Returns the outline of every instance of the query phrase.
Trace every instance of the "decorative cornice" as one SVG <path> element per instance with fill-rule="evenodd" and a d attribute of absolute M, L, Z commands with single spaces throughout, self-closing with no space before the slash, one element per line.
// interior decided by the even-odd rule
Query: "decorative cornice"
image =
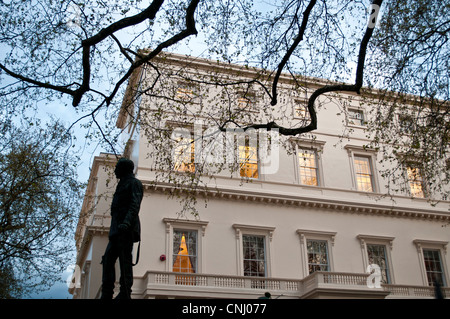
<path fill-rule="evenodd" d="M 163 221 L 166 225 L 166 232 L 169 233 L 170 231 L 171 226 L 175 225 L 178 226 L 191 226 L 200 227 L 202 231 L 202 236 L 206 235 L 205 234 L 206 226 L 207 226 L 209 222 L 208 221 L 192 220 L 175 219 L 171 218 L 163 218 Z"/>
<path fill-rule="evenodd" d="M 447 247 L 449 242 L 447 241 L 426 240 L 422 239 L 416 239 L 412 241 L 416 246 L 417 249 L 420 253 L 421 248 L 424 247 L 441 247 L 446 255 L 447 251 Z"/>
<path fill-rule="evenodd" d="M 236 233 L 236 238 L 238 238 L 242 231 L 246 232 L 261 232 L 268 233 L 269 236 L 269 240 L 272 241 L 273 235 L 274 230 L 275 232 L 275 227 L 265 226 L 253 225 L 235 224 L 234 224 L 231 226 L 235 229 Z"/>
<path fill-rule="evenodd" d="M 295 136 L 296 137 L 291 137 L 290 136 L 289 141 L 303 147 L 308 147 L 312 148 L 323 149 L 323 148 L 326 143 L 326 142 L 321 140 L 315 139 L 308 139 L 302 138 Z"/>
<path fill-rule="evenodd" d="M 344 146 L 344 149 L 346 149 L 348 153 L 352 153 L 356 152 L 363 153 L 369 153 L 374 154 L 378 151 L 377 150 L 369 147 L 364 146 L 347 144 L 347 145 Z"/>
<path fill-rule="evenodd" d="M 335 237 L 337 233 L 337 232 L 324 231 L 310 230 L 299 229 L 295 232 L 300 236 L 301 242 L 302 244 L 304 239 L 309 237 L 312 238 L 316 238 L 320 237 L 331 240 L 331 243 L 334 247 Z"/>
<path fill-rule="evenodd" d="M 198 189 L 194 190 L 190 189 L 185 190 L 177 188 L 170 184 L 162 184 L 147 183 L 143 182 L 146 191 L 155 192 L 166 194 L 176 191 L 179 192 L 194 192 L 196 196 L 201 196 L 212 199 L 240 201 L 267 204 L 290 206 L 313 209 L 331 210 L 337 212 L 391 217 L 415 219 L 442 222 L 446 222 L 450 221 L 450 213 L 441 211 L 432 211 L 428 210 L 397 206 L 394 207 L 385 205 L 338 200 L 330 198 L 318 198 L 298 196 L 271 192 L 264 192 L 247 189 L 228 189 L 224 188 L 218 189 L 214 188 L 206 189 Z"/>
<path fill-rule="evenodd" d="M 372 242 L 384 242 L 389 243 L 389 246 L 392 251 L 393 246 L 393 242 L 395 238 L 395 237 L 386 236 L 370 235 L 359 234 L 357 237 L 360 241 L 362 247 L 365 248 L 365 247 L 368 241 L 369 245 Z"/>

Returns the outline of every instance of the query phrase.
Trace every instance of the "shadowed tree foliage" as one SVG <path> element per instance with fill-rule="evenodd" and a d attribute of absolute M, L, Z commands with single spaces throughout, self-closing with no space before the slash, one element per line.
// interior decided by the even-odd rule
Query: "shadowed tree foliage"
<path fill-rule="evenodd" d="M 0 218 L 0 290 L 2 298 L 17 298 L 48 287 L 58 280 L 61 273 L 67 266 L 73 250 L 73 229 L 80 206 L 82 184 L 77 181 L 76 168 L 78 158 L 71 151 L 71 137 L 60 124 L 52 124 L 47 127 L 20 129 L 6 123 L 2 123 L 0 145 Z"/>

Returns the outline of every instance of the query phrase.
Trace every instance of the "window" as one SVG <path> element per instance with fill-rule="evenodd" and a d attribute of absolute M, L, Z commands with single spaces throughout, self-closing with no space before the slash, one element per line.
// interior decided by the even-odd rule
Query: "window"
<path fill-rule="evenodd" d="M 258 162 L 257 145 L 250 145 L 249 139 L 245 139 L 245 145 L 239 145 L 239 154 L 240 176 L 250 178 L 258 178 L 259 174 L 258 173 Z"/>
<path fill-rule="evenodd" d="M 245 97 L 241 97 L 237 99 L 238 104 L 238 108 L 243 109 L 245 109 L 250 106 L 251 108 L 252 101 L 248 98 Z"/>
<path fill-rule="evenodd" d="M 274 227 L 233 224 L 236 233 L 237 255 L 237 267 L 239 276 L 270 277 L 271 273 L 270 264 L 271 266 L 271 245 L 274 229 Z M 256 287 L 260 284 L 259 280 L 251 283 Z"/>
<path fill-rule="evenodd" d="M 322 154 L 325 143 L 326 142 L 318 140 L 314 137 L 310 139 L 290 138 L 290 141 L 295 149 L 294 164 L 296 168 L 295 173 L 295 182 L 302 185 L 315 186 L 324 186 L 324 182 L 322 174 L 323 170 L 322 169 L 321 156 L 318 154 Z"/>
<path fill-rule="evenodd" d="M 370 160 L 368 157 L 354 156 L 354 167 L 356 178 L 356 182 L 357 190 L 367 192 L 374 192 L 373 179 L 373 174 Z"/>
<path fill-rule="evenodd" d="M 378 182 L 376 174 L 376 166 L 375 166 L 377 154 L 375 150 L 365 146 L 347 145 L 344 148 L 347 150 L 349 158 L 350 163 L 350 167 L 352 172 L 351 176 L 352 180 L 353 188 L 359 191 L 370 192 L 375 192 L 379 189 Z"/>
<path fill-rule="evenodd" d="M 381 282 L 385 284 L 390 284 L 394 282 L 393 277 L 391 259 L 391 250 L 393 246 L 394 237 L 381 236 L 367 235 L 358 235 L 357 237 L 360 241 L 362 252 L 364 264 L 364 272 L 367 272 L 368 266 L 375 264 L 380 268 L 381 274 Z"/>
<path fill-rule="evenodd" d="M 381 277 L 381 282 L 387 284 L 391 282 L 390 279 L 389 268 L 387 260 L 386 250 L 386 246 L 382 245 L 368 244 L 367 246 L 367 250 L 368 260 L 369 264 L 375 264 L 379 266 L 381 271 L 382 279 Z"/>
<path fill-rule="evenodd" d="M 266 277 L 266 270 L 265 247 L 265 236 L 247 235 L 243 235 L 243 260 L 244 276 L 249 276 Z"/>
<path fill-rule="evenodd" d="M 302 257 L 302 267 L 304 276 L 307 276 L 317 271 L 333 271 L 332 247 L 334 243 L 336 232 L 309 230 L 302 230 L 300 229 L 296 231 L 300 238 Z"/>
<path fill-rule="evenodd" d="M 308 264 L 309 275 L 316 271 L 329 271 L 328 250 L 328 246 L 327 241 L 321 240 L 307 240 Z"/>
<path fill-rule="evenodd" d="M 351 125 L 364 126 L 365 124 L 365 120 L 364 113 L 362 110 L 354 109 L 348 109 L 348 124 Z"/>
<path fill-rule="evenodd" d="M 398 116 L 398 120 L 399 124 L 400 132 L 407 135 L 412 133 L 415 129 L 415 124 L 413 118 L 413 116 L 408 114 L 403 114 Z"/>
<path fill-rule="evenodd" d="M 428 285 L 433 286 L 437 283 L 442 286 L 446 285 L 444 278 L 444 274 L 442 266 L 440 251 L 436 249 L 423 249 L 423 255 L 425 266 L 426 275 L 427 277 Z"/>
<path fill-rule="evenodd" d="M 255 92 L 251 91 L 241 91 L 237 93 L 237 105 L 238 109 L 245 109 L 250 111 L 254 110 L 255 103 L 256 99 L 256 95 Z"/>
<path fill-rule="evenodd" d="M 410 166 L 408 167 L 407 168 L 407 177 L 411 196 L 419 198 L 424 198 L 423 184 L 423 180 L 421 172 L 419 168 L 411 166 Z"/>
<path fill-rule="evenodd" d="M 446 286 L 447 282 L 448 274 L 445 262 L 445 259 L 442 259 L 442 253 L 446 253 L 448 242 L 446 241 L 441 241 L 427 240 L 417 239 L 413 241 L 416 246 L 419 256 L 421 263 L 422 276 L 424 284 L 429 286 L 433 286 L 437 283 L 442 286 Z"/>
<path fill-rule="evenodd" d="M 308 103 L 308 99 L 304 99 L 298 100 L 298 99 L 294 101 L 294 118 L 296 118 L 302 120 L 304 125 L 308 124 L 311 120 L 311 116 L 307 107 Z"/>
<path fill-rule="evenodd" d="M 164 218 L 163 221 L 166 226 L 166 247 L 165 254 L 167 257 L 167 261 L 165 264 L 165 271 L 179 272 L 188 274 L 191 273 L 199 273 L 203 270 L 202 263 L 202 239 L 204 236 L 208 222 L 197 220 L 182 220 L 178 219 Z M 176 280 L 181 284 L 191 284 L 188 280 L 195 280 L 195 277 L 183 276 L 177 276 Z"/>
<path fill-rule="evenodd" d="M 181 136 L 176 138 L 176 145 L 173 154 L 173 170 L 180 172 L 195 172 L 195 144 L 194 139 L 190 137 L 189 138 Z"/>
<path fill-rule="evenodd" d="M 173 258 L 172 256 L 173 264 L 172 271 L 176 272 L 197 273 L 197 231 L 191 230 L 179 230 L 177 229 L 173 231 Z"/>
<path fill-rule="evenodd" d="M 195 94 L 196 89 L 194 84 L 191 84 L 183 82 L 179 82 L 176 91 L 175 98 L 183 102 L 192 102 L 197 96 L 196 92 Z"/>
<path fill-rule="evenodd" d="M 319 185 L 318 176 L 318 170 L 317 151 L 310 149 L 306 149 L 300 148 L 297 153 L 298 160 L 299 174 L 299 178 L 300 184 L 304 185 L 317 186 Z"/>

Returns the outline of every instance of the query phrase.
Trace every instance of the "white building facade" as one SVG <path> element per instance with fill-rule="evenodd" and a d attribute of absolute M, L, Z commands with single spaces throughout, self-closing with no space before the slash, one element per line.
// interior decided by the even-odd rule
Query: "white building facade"
<path fill-rule="evenodd" d="M 388 196 L 386 183 L 380 172 L 380 153 L 365 146 L 369 143 L 365 127 L 366 108 L 355 95 L 341 95 L 348 101 L 344 114 L 336 104 L 324 99 L 318 111 L 318 129 L 312 133 L 287 139 L 291 147 L 290 152 L 274 144 L 276 137 L 271 138 L 270 164 L 262 155 L 261 137 L 268 132 L 257 132 L 258 141 L 254 146 L 245 138 L 235 145 L 239 166 L 234 172 L 225 170 L 209 174 L 200 187 L 190 191 L 197 197 L 197 214 L 180 214 L 180 200 L 166 195 L 181 186 L 177 183 L 159 178 L 152 151 L 152 143 L 144 131 L 142 117 L 157 111 L 158 94 L 142 94 L 139 99 L 132 99 L 135 107 L 131 112 L 125 102 L 116 125 L 124 130 L 127 144 L 126 155 L 132 158 L 136 167 L 136 177 L 142 181 L 145 191 L 140 213 L 142 231 L 139 260 L 134 269 L 133 298 L 257 298 L 269 291 L 273 298 L 435 298 L 434 282 L 438 282 L 444 294 L 450 297 L 449 276 L 450 257 L 447 250 L 450 239 L 450 201 L 440 201 L 435 205 L 430 205 L 426 191 L 418 179 L 408 179 L 414 172 L 406 168 L 404 184 L 408 186 L 404 192 Z M 78 274 L 70 290 L 75 298 L 97 298 L 101 287 L 101 258 L 108 242 L 109 206 L 115 187 L 112 171 L 116 160 L 114 156 L 102 154 L 94 159 L 88 186 L 76 233 Z M 210 69 L 242 78 L 252 78 L 254 70 L 176 55 L 168 55 L 163 59 L 168 68 L 181 68 L 186 72 L 207 74 Z M 302 94 L 288 91 L 292 84 L 287 77 L 280 82 L 280 107 L 284 122 L 305 120 L 305 113 L 299 106 L 304 99 Z M 193 174 L 200 168 L 194 154 L 200 144 L 191 143 L 171 153 L 183 155 L 169 163 L 174 175 Z M 208 117 L 189 120 L 189 114 L 182 117 L 167 117 L 159 124 L 167 128 L 182 127 L 195 136 L 196 124 L 208 127 Z M 125 100 L 130 101 L 134 88 L 141 87 L 143 83 L 156 83 L 153 68 L 141 69 L 130 81 Z M 258 110 L 259 89 L 246 90 L 241 97 L 233 97 L 237 107 L 254 107 L 251 111 Z M 202 90 L 202 82 L 176 80 L 176 94 L 199 97 L 194 90 Z M 204 108 L 201 114 L 210 114 L 207 110 L 213 100 L 208 98 L 212 91 L 208 91 L 200 100 L 176 110 L 181 111 L 186 107 Z M 140 130 L 132 123 L 138 109 L 141 117 Z M 378 265 L 379 273 L 373 273 L 373 265 Z M 223 90 L 223 86 L 215 86 L 213 90 Z M 351 133 L 342 139 L 343 131 Z"/>

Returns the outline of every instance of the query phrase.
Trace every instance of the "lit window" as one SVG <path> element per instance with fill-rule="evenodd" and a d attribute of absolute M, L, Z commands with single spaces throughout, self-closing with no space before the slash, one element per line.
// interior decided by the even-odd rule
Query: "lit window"
<path fill-rule="evenodd" d="M 251 109 L 253 106 L 255 97 L 252 95 L 245 95 L 247 96 L 243 96 L 237 99 L 238 107 L 238 108 L 243 109 Z"/>
<path fill-rule="evenodd" d="M 316 271 L 329 271 L 328 248 L 327 241 L 323 240 L 307 240 L 308 267 L 309 275 Z"/>
<path fill-rule="evenodd" d="M 179 83 L 177 88 L 175 98 L 177 99 L 185 102 L 190 101 L 196 97 L 196 94 L 194 92 L 194 86 L 186 83 Z"/>
<path fill-rule="evenodd" d="M 428 281 L 428 285 L 433 286 L 437 283 L 442 286 L 446 285 L 445 283 L 443 269 L 442 267 L 440 251 L 436 249 L 437 250 L 431 249 L 423 249 L 423 254 L 425 265 L 427 279 Z"/>
<path fill-rule="evenodd" d="M 239 145 L 239 152 L 240 174 L 241 177 L 254 178 L 258 178 L 258 165 L 257 146 L 248 145 L 250 141 L 246 140 L 245 145 Z"/>
<path fill-rule="evenodd" d="M 251 105 L 251 101 L 249 99 L 245 98 L 239 98 L 238 101 L 238 107 L 243 109 L 246 108 L 247 108 L 247 106 Z"/>
<path fill-rule="evenodd" d="M 238 99 L 237 97 L 237 106 L 239 109 L 243 109 L 250 110 L 253 108 L 256 98 L 256 96 L 255 92 L 246 90 L 245 92 L 245 90 L 237 92 Z"/>
<path fill-rule="evenodd" d="M 413 197 L 424 198 L 423 186 L 423 182 L 422 175 L 419 168 L 415 167 L 408 167 L 407 170 L 407 174 L 409 186 L 411 194 Z"/>
<path fill-rule="evenodd" d="M 381 277 L 381 282 L 387 284 L 391 282 L 387 257 L 386 251 L 386 247 L 385 245 L 381 245 L 367 244 L 367 252 L 369 263 L 370 264 L 375 264 L 379 266 L 381 271 L 382 279 Z"/>
<path fill-rule="evenodd" d="M 194 273 L 196 272 L 197 248 L 197 231 L 174 230 L 173 249 L 173 261 L 174 259 L 173 268 L 173 272 L 181 272 Z"/>
<path fill-rule="evenodd" d="M 195 147 L 194 149 L 195 144 L 193 138 L 185 138 L 181 137 L 177 139 L 177 143 L 173 154 L 174 170 L 181 172 L 195 172 Z"/>
<path fill-rule="evenodd" d="M 173 237 L 173 266 L 172 268 L 173 272 L 186 273 L 197 273 L 197 231 L 179 230 L 174 230 Z M 187 285 L 195 285 L 195 277 L 185 276 L 176 276 L 175 281 L 176 284 Z"/>
<path fill-rule="evenodd" d="M 265 242 L 265 236 L 247 235 L 243 235 L 243 262 L 244 276 L 249 276 L 266 277 Z"/>
<path fill-rule="evenodd" d="M 181 274 L 175 276 L 175 283 L 182 285 L 184 284 L 191 285 L 198 283 L 198 277 L 191 274 L 202 273 L 202 240 L 205 235 L 206 229 L 208 222 L 197 220 L 188 220 L 167 218 L 163 218 L 166 228 L 166 233 L 165 256 L 167 256 L 167 262 L 162 265 L 164 271 L 168 272 L 173 271 Z"/>
<path fill-rule="evenodd" d="M 299 173 L 300 179 L 300 184 L 307 185 L 318 186 L 318 175 L 317 156 L 316 151 L 313 150 L 299 149 L 298 154 Z"/>
<path fill-rule="evenodd" d="M 371 166 L 370 159 L 366 157 L 355 156 L 354 159 L 356 179 L 357 188 L 359 191 L 372 192 L 374 188 L 373 185 L 373 175 Z"/>
<path fill-rule="evenodd" d="M 350 109 L 348 111 L 348 123 L 349 125 L 353 125 L 364 126 L 365 124 L 364 114 L 362 110 Z"/>

